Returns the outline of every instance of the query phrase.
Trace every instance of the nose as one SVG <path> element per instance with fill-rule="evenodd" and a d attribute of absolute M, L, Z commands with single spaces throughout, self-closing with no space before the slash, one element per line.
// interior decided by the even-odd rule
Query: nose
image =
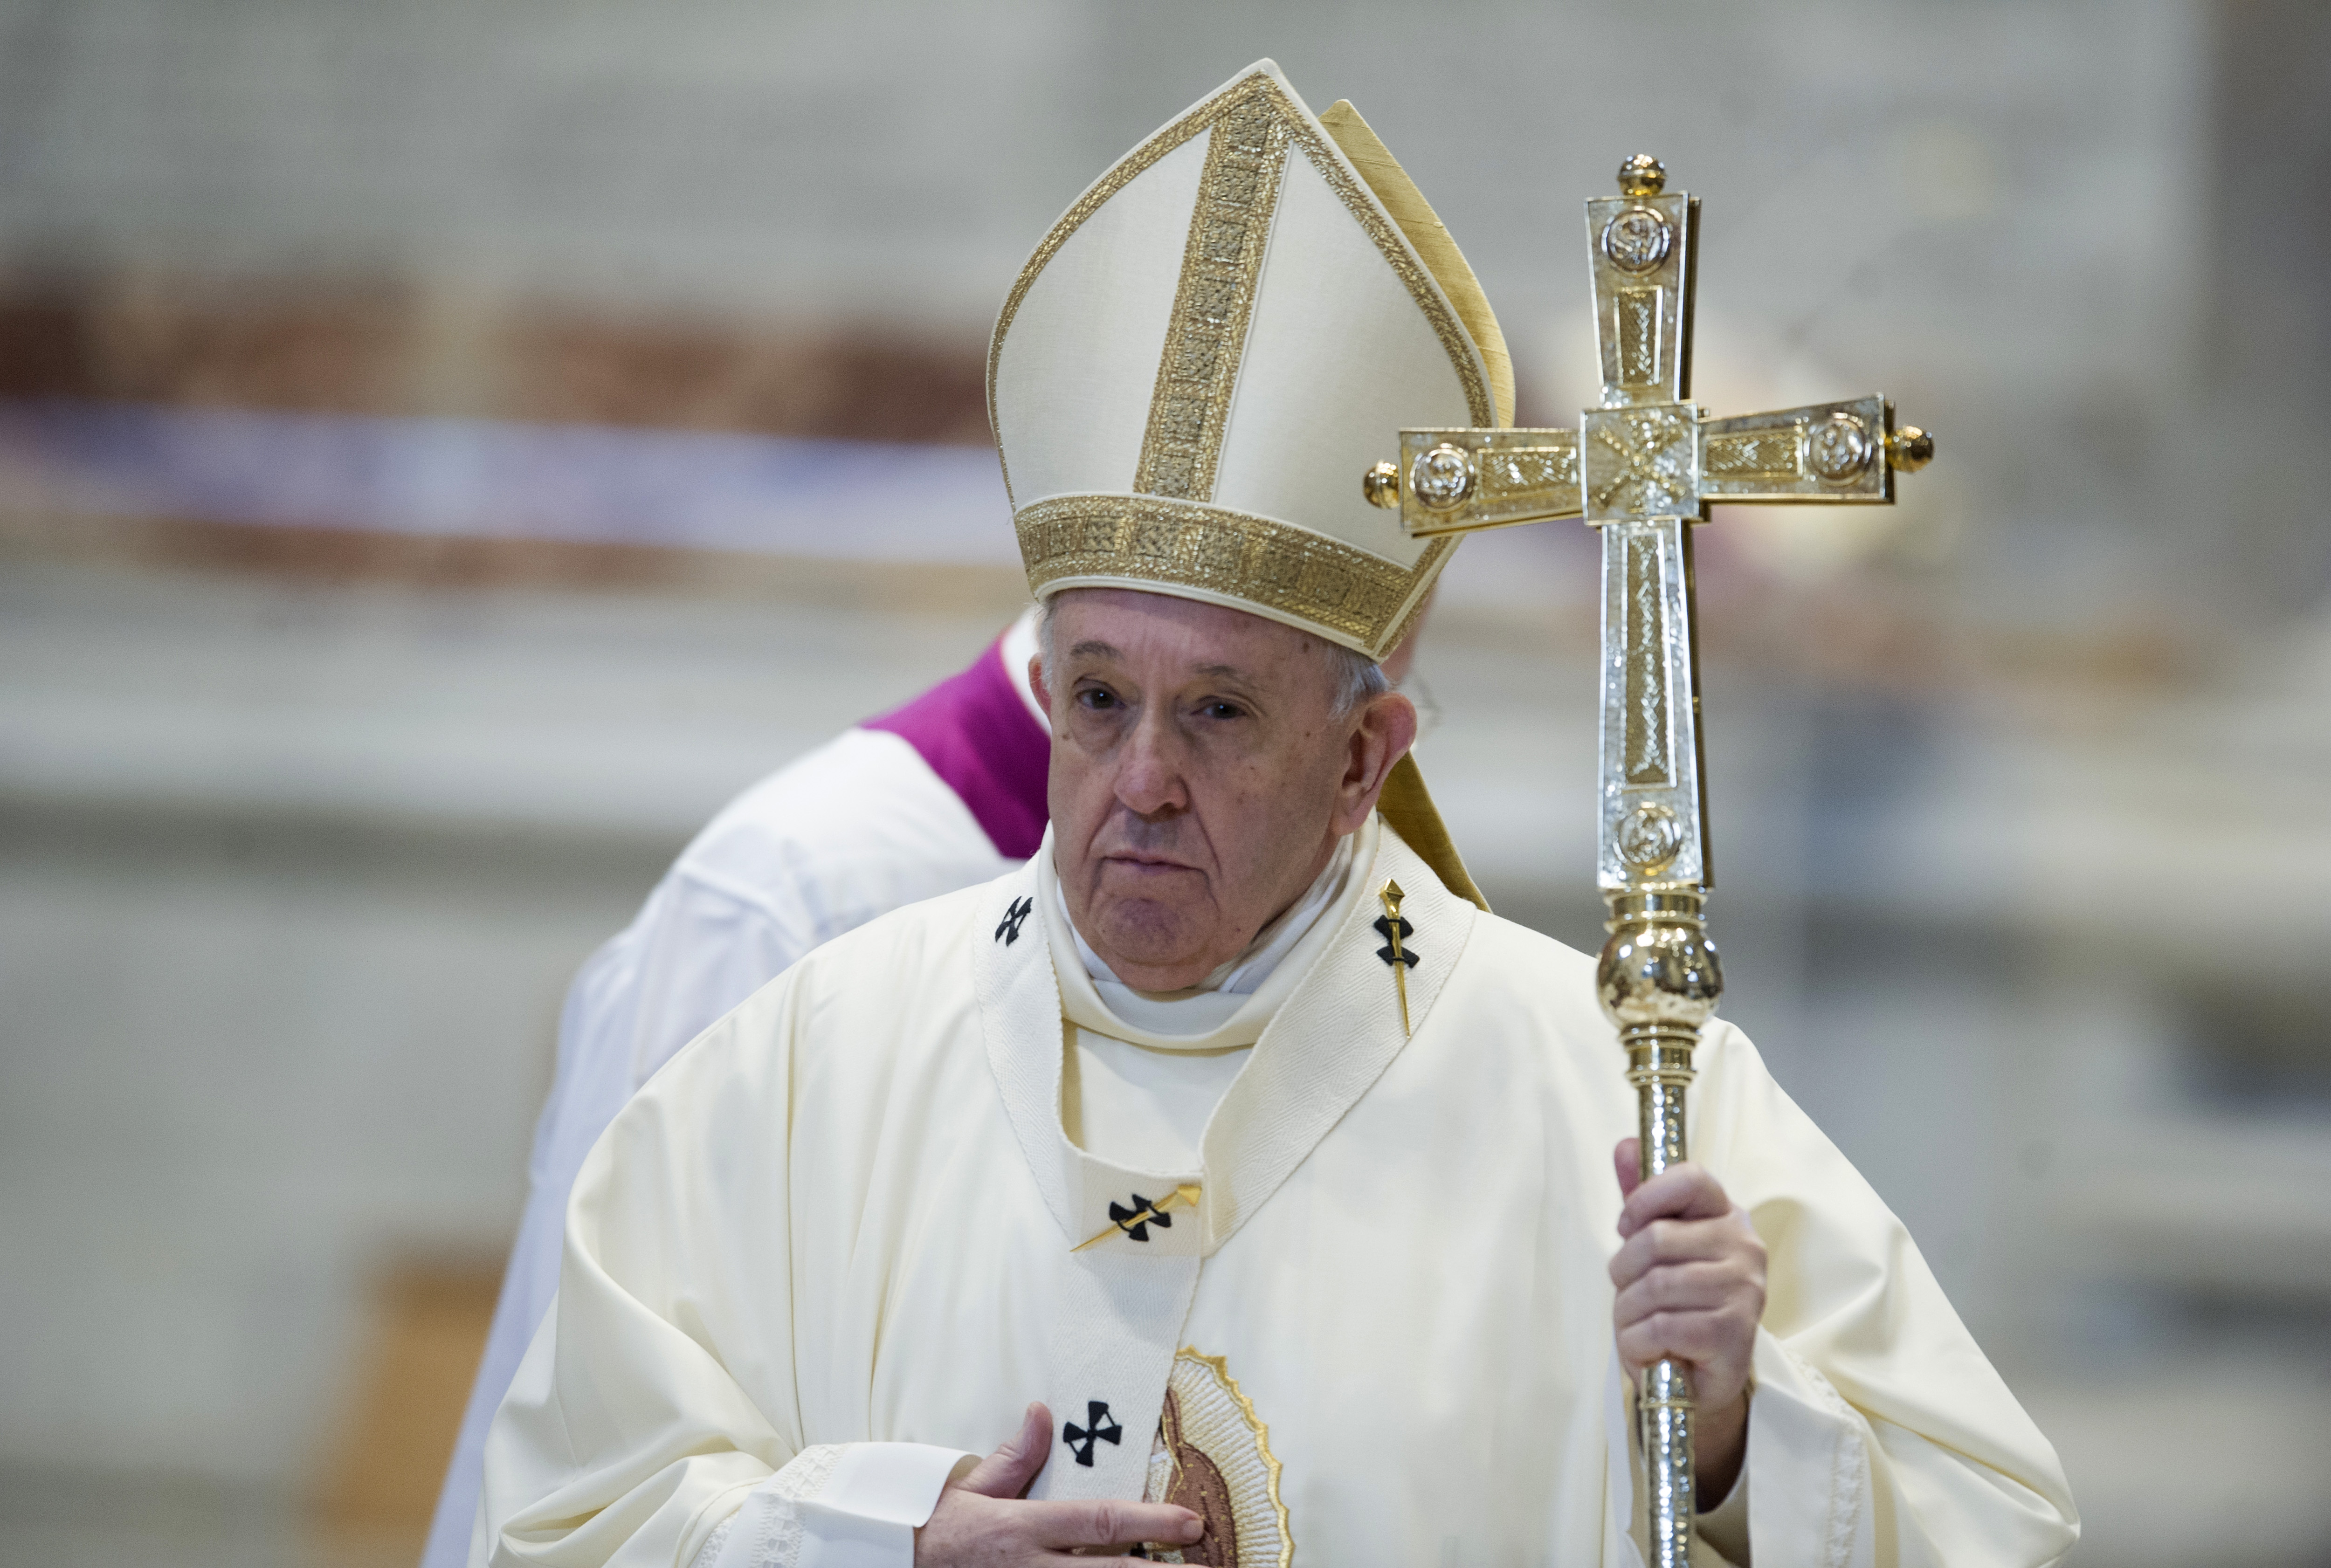
<path fill-rule="evenodd" d="M 1142 712 L 1119 753 L 1115 794 L 1121 805 L 1146 820 L 1160 820 L 1187 810 L 1189 799 L 1184 765 L 1184 746 L 1168 713 L 1154 703 Z"/>

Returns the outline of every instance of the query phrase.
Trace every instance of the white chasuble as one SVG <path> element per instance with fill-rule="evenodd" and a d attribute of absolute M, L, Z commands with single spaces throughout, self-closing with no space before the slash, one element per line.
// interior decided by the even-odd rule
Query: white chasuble
<path fill-rule="evenodd" d="M 1294 982 L 1204 1127 L 1196 1170 L 1134 1170 L 1080 1149 L 1062 1127 L 1063 1003 L 1033 862 L 991 884 L 895 912 L 813 953 L 690 1046 L 619 1116 L 585 1165 L 570 1210 L 560 1296 L 492 1430 L 477 1559 L 506 1563 L 684 1565 L 774 1473 L 822 1445 L 909 1442 L 984 1454 L 1012 1434 L 1031 1399 L 1051 1408 L 1054 1442 L 1034 1497 L 1172 1498 L 1204 1515 L 1210 1532 L 1183 1560 L 1220 1565 L 1640 1563 L 1626 1386 L 1612 1350 L 1613 1144 L 1635 1130 L 1622 1058 L 1594 1001 L 1592 960 L 1452 896 L 1399 837 L 1379 824 L 1361 836 L 1346 893 L 1288 956 Z M 1965 1333 L 1898 1221 L 1768 1076 L 1745 1036 L 1716 1024 L 1698 1053 L 1694 1150 L 1751 1214 L 1771 1254 L 1743 1481 L 1727 1506 L 1728 1550 L 1769 1568 L 2048 1563 L 2069 1549 L 2078 1527 L 2056 1458 Z M 1407 1033 L 1376 891 L 1391 879 L 1403 889 Z"/>

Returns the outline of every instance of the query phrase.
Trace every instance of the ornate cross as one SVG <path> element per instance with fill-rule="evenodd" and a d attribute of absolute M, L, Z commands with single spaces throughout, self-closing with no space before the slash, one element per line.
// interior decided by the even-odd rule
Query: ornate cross
<path fill-rule="evenodd" d="M 1601 1004 L 1618 1028 L 1638 1096 L 1643 1177 L 1686 1157 L 1684 1098 L 1700 1027 L 1714 1012 L 1722 977 L 1701 914 L 1710 884 L 1702 776 L 1690 524 L 1706 521 L 1710 503 L 1888 504 L 1895 471 L 1920 469 L 1933 457 L 1933 440 L 1916 426 L 1894 427 L 1892 405 L 1881 395 L 1727 418 L 1708 417 L 1689 398 L 1698 199 L 1665 191 L 1660 162 L 1641 154 L 1621 166 L 1619 196 L 1589 199 L 1586 213 L 1603 385 L 1601 406 L 1584 411 L 1579 429 L 1450 429 L 1402 431 L 1400 461 L 1377 463 L 1362 480 L 1370 501 L 1400 509 L 1406 532 L 1422 537 L 1579 516 L 1601 532 L 1603 552 L 1599 884 L 1610 913 L 1598 974 Z M 1664 1361 L 1645 1371 L 1638 1389 L 1652 1568 L 1685 1568 L 1694 1507 L 1690 1387 L 1682 1368 Z"/>

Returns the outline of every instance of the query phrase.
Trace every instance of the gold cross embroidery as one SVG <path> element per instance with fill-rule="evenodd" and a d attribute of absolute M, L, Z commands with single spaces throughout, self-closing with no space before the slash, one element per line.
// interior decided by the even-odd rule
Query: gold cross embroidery
<path fill-rule="evenodd" d="M 1119 1220 L 1114 1220 L 1109 1227 L 1073 1249 L 1071 1252 L 1080 1252 L 1116 1234 L 1129 1233 L 1134 1227 L 1154 1220 L 1171 1225 L 1163 1219 L 1166 1211 L 1178 1207 L 1195 1211 L 1203 1191 L 1200 1183 L 1182 1183 L 1162 1199 L 1144 1203 L 1143 1207 Z"/>

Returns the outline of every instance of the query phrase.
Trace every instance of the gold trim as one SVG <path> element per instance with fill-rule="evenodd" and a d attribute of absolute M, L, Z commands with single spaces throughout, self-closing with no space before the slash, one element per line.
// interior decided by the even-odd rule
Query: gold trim
<path fill-rule="evenodd" d="M 1212 128 L 1133 488 L 1146 493 L 1201 501 L 1211 501 L 1223 430 L 1242 356 L 1256 288 L 1271 229 L 1288 151 L 1286 127 L 1270 108 L 1249 96 Z"/>
<path fill-rule="evenodd" d="M 1186 1345 L 1176 1354 L 1177 1361 L 1185 1358 L 1206 1367 L 1234 1402 L 1253 1432 L 1257 1450 L 1267 1470 L 1268 1494 L 1278 1521 L 1281 1544 L 1277 1568 L 1290 1568 L 1295 1548 L 1288 1512 L 1282 1498 L 1280 1485 L 1282 1466 L 1270 1447 L 1267 1424 L 1261 1421 L 1236 1379 L 1228 1373 L 1225 1357 L 1207 1355 Z"/>
<path fill-rule="evenodd" d="M 1661 363 L 1662 288 L 1622 289 L 1615 291 L 1616 331 L 1618 345 L 1619 385 L 1626 388 L 1658 385 Z"/>
<path fill-rule="evenodd" d="M 1432 540 L 1411 571 L 1330 537 L 1254 514 L 1170 498 L 1120 494 L 1082 494 L 1051 498 L 1020 509 L 1014 522 L 1032 594 L 1041 598 L 1052 583 L 1072 578 L 1125 579 L 1205 591 L 1331 632 L 1379 660 L 1411 621 L 1422 596 L 1419 591 L 1454 541 Z"/>
<path fill-rule="evenodd" d="M 1496 409 L 1476 347 L 1430 272 L 1413 253 L 1404 238 L 1322 134 L 1268 74 L 1257 71 L 1244 75 L 1140 144 L 1080 195 L 1047 233 L 1017 276 L 1001 310 L 992 338 L 987 370 L 987 406 L 1009 499 L 1013 499 L 1008 464 L 996 427 L 996 373 L 1004 341 L 1027 292 L 1050 260 L 1088 219 L 1126 185 L 1197 133 L 1207 129 L 1252 96 L 1267 96 L 1280 111 L 1290 141 L 1299 146 L 1390 263 L 1439 337 L 1464 388 L 1472 422 L 1479 427 L 1497 424 Z"/>
<path fill-rule="evenodd" d="M 1707 438 L 1703 467 L 1709 479 L 1729 480 L 1765 479 L 1795 480 L 1802 478 L 1801 427 L 1792 425 L 1726 433 L 1712 433 Z"/>

